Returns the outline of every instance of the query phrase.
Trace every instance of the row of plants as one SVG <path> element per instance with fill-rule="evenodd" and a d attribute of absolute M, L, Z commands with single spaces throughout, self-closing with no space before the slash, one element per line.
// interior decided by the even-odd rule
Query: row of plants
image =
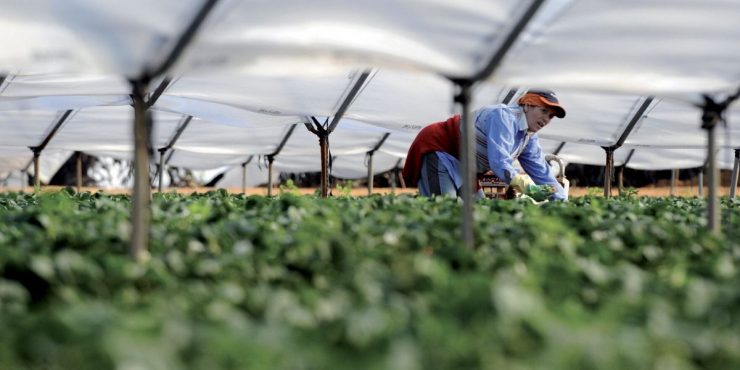
<path fill-rule="evenodd" d="M 476 250 L 465 249 L 459 238 L 460 203 L 454 199 L 381 196 L 323 199 L 286 193 L 274 198 L 213 192 L 186 196 L 170 193 L 153 195 L 150 257 L 139 264 L 128 259 L 130 198 L 120 195 L 65 192 L 37 194 L 0 193 L 0 369 L 323 369 L 327 368 L 386 369 L 735 369 L 740 367 L 740 236 L 740 209 L 736 200 L 721 199 L 724 234 L 715 235 L 706 231 L 705 201 L 697 198 L 614 198 L 586 197 L 538 206 L 526 202 L 486 200 L 475 205 Z"/>

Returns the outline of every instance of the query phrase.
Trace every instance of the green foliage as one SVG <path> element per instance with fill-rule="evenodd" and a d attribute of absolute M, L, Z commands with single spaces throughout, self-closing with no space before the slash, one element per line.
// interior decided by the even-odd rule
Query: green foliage
<path fill-rule="evenodd" d="M 284 195 L 288 194 L 295 195 L 300 195 L 298 187 L 295 184 L 292 179 L 288 179 L 285 183 L 280 185 L 279 187 L 279 191 L 280 195 Z"/>
<path fill-rule="evenodd" d="M 634 197 L 638 195 L 638 191 L 636 188 L 632 187 L 626 187 L 621 189 L 621 196 L 624 197 L 629 198 Z"/>
<path fill-rule="evenodd" d="M 276 198 L 227 194 L 223 191 L 187 196 L 170 193 L 153 195 L 150 260 L 137 264 L 128 259 L 130 199 L 126 196 L 65 192 L 43 194 L 0 193 L 0 369 L 66 368 L 228 369 L 333 368 L 374 369 L 484 369 L 505 368 L 538 369 L 735 369 L 740 367 L 740 272 L 740 239 L 710 234 L 706 229 L 703 198 L 624 198 L 584 197 L 536 206 L 523 202 L 485 200 L 475 205 L 476 250 L 465 249 L 458 234 L 461 203 L 448 198 L 379 197 L 318 199 L 286 193 Z M 721 203 L 726 230 L 740 230 L 740 203 L 724 198 Z"/>
<path fill-rule="evenodd" d="M 347 180 L 342 183 L 337 183 L 336 188 L 338 192 L 338 196 L 345 197 L 350 197 L 352 193 L 352 190 L 354 186 L 354 181 L 352 180 Z"/>
<path fill-rule="evenodd" d="M 587 187 L 586 192 L 587 192 L 587 196 L 592 197 L 593 197 L 605 194 L 604 193 L 604 189 L 603 188 L 595 187 Z"/>

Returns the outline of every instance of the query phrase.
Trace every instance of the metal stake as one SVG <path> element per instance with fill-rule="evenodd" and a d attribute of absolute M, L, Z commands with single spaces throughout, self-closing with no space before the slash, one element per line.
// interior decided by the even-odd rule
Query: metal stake
<path fill-rule="evenodd" d="M 730 193 L 730 198 L 735 200 L 738 181 L 740 170 L 740 149 L 735 149 L 734 152 L 735 156 L 732 174 L 731 180 Z"/>
<path fill-rule="evenodd" d="M 382 146 L 390 135 L 390 133 L 385 133 L 378 142 L 371 150 L 367 152 L 367 159 L 368 177 L 367 181 L 368 195 L 371 195 L 373 190 L 373 179 L 374 175 L 373 166 L 373 159 L 374 153 L 378 151 Z"/>
<path fill-rule="evenodd" d="M 319 136 L 320 151 L 321 163 L 321 198 L 327 198 L 329 194 L 329 155 L 328 132 Z"/>
<path fill-rule="evenodd" d="M 672 169 L 671 171 L 670 190 L 670 196 L 675 196 L 676 186 L 678 175 L 678 169 Z"/>
<path fill-rule="evenodd" d="M 474 139 L 474 123 L 470 116 L 470 110 L 469 108 L 471 84 L 460 80 L 457 84 L 458 91 L 454 101 L 460 105 L 461 111 L 461 131 L 460 156 L 463 181 L 461 192 L 463 204 L 462 215 L 461 236 L 465 246 L 472 249 L 475 248 L 474 229 L 474 220 L 473 216 L 474 208 L 473 189 L 476 182 L 476 171 Z"/>
<path fill-rule="evenodd" d="M 399 169 L 404 158 L 400 158 L 402 159 L 399 159 L 391 172 L 392 177 L 391 178 L 391 186 L 392 186 L 391 190 L 392 194 L 396 195 L 397 186 L 397 182 L 400 176 L 399 175 Z"/>
<path fill-rule="evenodd" d="M 374 175 L 373 168 L 373 157 L 374 153 L 372 152 L 368 152 L 367 157 L 367 170 L 368 168 L 367 177 L 367 185 L 368 195 L 372 195 L 373 189 L 373 179 Z"/>
<path fill-rule="evenodd" d="M 604 179 L 604 196 L 608 198 L 611 196 L 611 189 L 612 175 L 614 168 L 614 149 L 611 147 L 604 147 L 606 154 L 606 159 Z"/>
<path fill-rule="evenodd" d="M 268 197 L 272 197 L 273 189 L 273 167 L 274 157 L 272 156 L 267 156 L 268 166 L 268 184 L 267 188 L 268 192 L 267 195 Z"/>
<path fill-rule="evenodd" d="M 151 215 L 150 203 L 151 193 L 149 175 L 150 117 L 144 99 L 147 87 L 145 83 L 137 81 L 132 83 L 132 96 L 134 108 L 134 179 L 132 199 L 133 204 L 132 225 L 132 237 L 130 251 L 130 256 L 137 261 L 143 260 L 147 253 L 149 238 L 149 227 Z"/>
<path fill-rule="evenodd" d="M 158 187 L 158 191 L 160 194 L 163 190 L 163 180 L 165 169 L 165 154 L 167 150 L 166 148 L 160 148 L 159 150 L 158 148 L 159 158 L 159 166 Z"/>
<path fill-rule="evenodd" d="M 77 193 L 81 193 L 82 183 L 82 153 L 80 152 L 76 152 L 76 181 Z"/>
<path fill-rule="evenodd" d="M 38 192 L 40 189 L 40 184 L 39 165 L 40 151 L 34 151 L 33 154 L 34 177 L 34 192 Z"/>
<path fill-rule="evenodd" d="M 249 156 L 246 161 L 241 164 L 242 168 L 242 194 L 246 195 L 247 175 L 247 166 L 251 161 L 253 158 L 253 156 Z"/>

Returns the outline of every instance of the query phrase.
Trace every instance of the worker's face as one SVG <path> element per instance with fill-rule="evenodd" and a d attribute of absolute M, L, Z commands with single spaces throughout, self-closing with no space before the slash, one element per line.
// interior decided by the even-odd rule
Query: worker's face
<path fill-rule="evenodd" d="M 549 124 L 551 120 L 556 114 L 555 110 L 551 108 L 543 106 L 525 106 L 524 110 L 527 121 L 529 131 L 533 132 L 537 132 L 548 124 Z"/>

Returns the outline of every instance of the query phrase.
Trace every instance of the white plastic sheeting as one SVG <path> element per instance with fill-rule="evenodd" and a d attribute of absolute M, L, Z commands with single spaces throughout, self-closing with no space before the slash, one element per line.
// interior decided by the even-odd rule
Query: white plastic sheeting
<path fill-rule="evenodd" d="M 740 35 L 740 2 L 729 0 L 696 1 L 690 0 L 629 0 L 623 1 L 601 0 L 581 0 L 577 1 L 556 1 L 532 23 L 526 37 L 520 38 L 494 77 L 497 82 L 521 86 L 541 86 L 651 94 L 682 97 L 698 103 L 702 93 L 734 92 L 740 85 L 740 49 L 736 46 Z"/>
<path fill-rule="evenodd" d="M 129 77 L 139 76 L 145 68 L 151 68 L 163 59 L 203 4 L 202 0 L 159 0 L 155 2 L 144 0 L 119 1 L 111 0 L 29 0 L 21 1 L 3 0 L 0 15 L 0 42 L 3 46 L 3 52 L 0 56 L 0 73 L 24 74 L 67 73 L 112 73 Z"/>
<path fill-rule="evenodd" d="M 285 73 L 286 68 L 303 75 L 313 70 L 301 62 L 310 61 L 316 66 L 329 63 L 339 63 L 355 66 L 387 66 L 420 69 L 456 76 L 469 76 L 482 69 L 528 3 L 511 0 L 457 0 L 453 1 L 397 0 L 321 0 L 317 1 L 285 0 L 278 2 L 254 0 L 220 2 L 180 64 L 187 70 L 222 69 Z"/>

